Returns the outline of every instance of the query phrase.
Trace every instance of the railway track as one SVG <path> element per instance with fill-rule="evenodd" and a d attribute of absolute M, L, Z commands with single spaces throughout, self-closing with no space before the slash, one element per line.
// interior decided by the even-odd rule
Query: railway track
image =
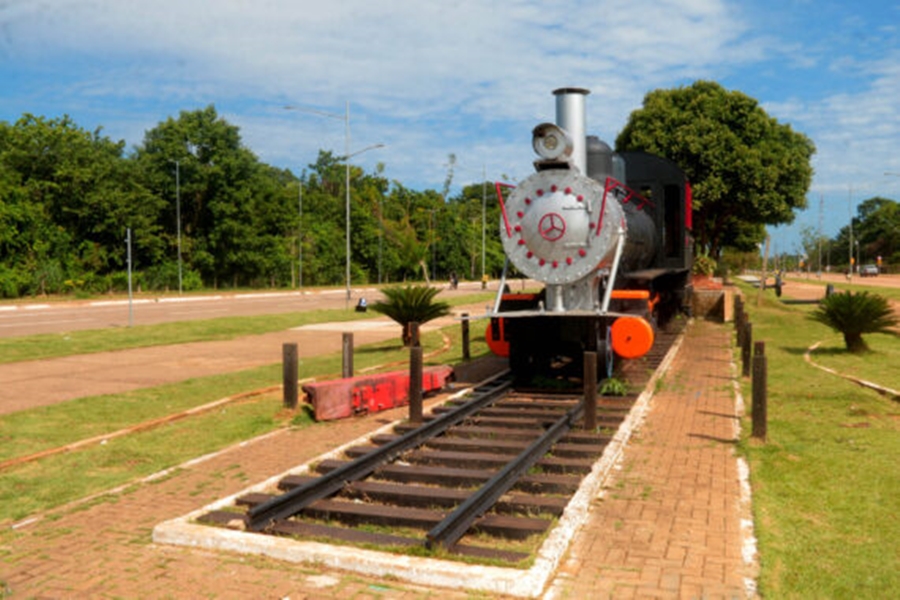
<path fill-rule="evenodd" d="M 436 408 L 422 425 L 398 424 L 392 433 L 372 437 L 367 444 L 349 448 L 342 458 L 319 461 L 310 475 L 289 475 L 278 481 L 277 488 L 265 493 L 250 493 L 238 498 L 234 506 L 208 512 L 199 518 L 199 522 L 274 535 L 383 548 L 421 548 L 513 564 L 528 560 L 534 548 L 562 514 L 585 475 L 589 473 L 676 336 L 662 333 L 652 353 L 628 365 L 622 375 L 636 393 L 620 397 L 597 397 L 597 430 L 585 431 L 581 426 L 583 407 L 581 390 L 557 392 L 542 390 L 512 390 L 510 377 L 500 376 L 475 388 L 469 396 Z"/>

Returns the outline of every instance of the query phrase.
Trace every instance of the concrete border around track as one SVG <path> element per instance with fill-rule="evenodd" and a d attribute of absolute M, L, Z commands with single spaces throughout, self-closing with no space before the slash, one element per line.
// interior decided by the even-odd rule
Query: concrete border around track
<path fill-rule="evenodd" d="M 283 476 L 308 472 L 310 465 L 339 455 L 344 449 L 367 441 L 371 436 L 391 431 L 395 422 L 303 465 L 181 517 L 158 524 L 153 530 L 153 542 L 268 556 L 297 563 L 315 563 L 368 575 L 397 577 L 412 583 L 533 598 L 543 593 L 575 535 L 587 520 L 593 499 L 603 496 L 602 488 L 614 470 L 620 468 L 624 451 L 633 433 L 645 419 L 658 380 L 670 367 L 686 335 L 683 331 L 677 338 L 632 408 L 625 420 L 573 497 L 557 524 L 544 541 L 531 568 L 527 570 L 467 564 L 452 561 L 379 552 L 352 547 L 334 546 L 317 542 L 306 542 L 197 524 L 195 520 L 205 513 L 231 506 L 237 498 L 246 494 L 271 489 Z"/>

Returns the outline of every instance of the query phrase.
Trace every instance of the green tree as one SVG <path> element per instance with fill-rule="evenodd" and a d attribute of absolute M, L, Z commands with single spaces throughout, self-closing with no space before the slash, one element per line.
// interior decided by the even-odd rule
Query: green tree
<path fill-rule="evenodd" d="M 135 157 L 145 175 L 147 187 L 164 200 L 166 208 L 161 215 L 160 225 L 166 233 L 169 261 L 176 259 L 178 191 L 182 228 L 182 256 L 189 269 L 195 269 L 211 286 L 276 285 L 289 283 L 291 276 L 291 240 L 297 228 L 296 198 L 288 191 L 289 176 L 260 162 L 242 143 L 238 128 L 219 117 L 213 105 L 203 109 L 181 112 L 177 119 L 171 117 L 146 133 L 143 144 L 136 150 Z M 178 180 L 180 190 L 176 190 L 176 171 Z"/>
<path fill-rule="evenodd" d="M 865 291 L 854 294 L 850 291 L 832 294 L 822 301 L 819 306 L 810 316 L 814 320 L 820 322 L 843 335 L 847 350 L 857 354 L 869 349 L 862 337 L 864 333 L 887 333 L 900 322 L 886 298 L 876 294 L 871 294 Z"/>
<path fill-rule="evenodd" d="M 857 215 L 851 219 L 851 225 L 844 226 L 831 242 L 832 256 L 839 264 L 848 264 L 852 249 L 854 260 L 858 250 L 862 263 L 875 263 L 877 257 L 881 255 L 883 267 L 890 268 L 900 263 L 900 203 L 893 200 L 880 197 L 874 197 L 861 202 L 857 208 Z"/>
<path fill-rule="evenodd" d="M 124 237 L 126 228 L 131 227 L 135 233 L 135 260 L 152 259 L 159 242 L 155 224 L 160 205 L 141 185 L 132 164 L 123 157 L 124 142 L 114 142 L 100 134 L 100 129 L 90 132 L 80 129 L 68 116 L 51 120 L 26 114 L 13 125 L 0 122 L 0 216 L 5 234 L 0 237 L 3 265 L 17 283 L 3 293 L 55 293 L 81 286 L 86 279 L 96 283 L 94 291 L 105 291 L 110 281 L 99 279 L 125 267 Z"/>
<path fill-rule="evenodd" d="M 616 141 L 617 151 L 646 151 L 672 160 L 685 171 L 692 185 L 695 211 L 693 235 L 699 251 L 705 250 L 717 259 L 723 247 L 728 246 L 740 250 L 749 250 L 764 239 L 764 226 L 792 222 L 795 210 L 804 208 L 813 170 L 809 161 L 816 148 L 807 137 L 767 115 L 754 99 L 740 92 L 726 90 L 715 82 L 698 81 L 690 86 L 667 90 L 656 90 L 646 95 L 641 109 L 634 111 Z"/>

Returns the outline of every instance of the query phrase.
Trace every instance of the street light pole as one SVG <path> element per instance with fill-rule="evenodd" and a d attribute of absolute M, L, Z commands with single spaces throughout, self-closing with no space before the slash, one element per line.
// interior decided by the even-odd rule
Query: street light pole
<path fill-rule="evenodd" d="M 331 118 L 343 120 L 345 125 L 345 151 L 343 159 L 347 161 L 345 165 L 345 251 L 346 255 L 345 262 L 346 305 L 348 309 L 351 296 L 351 280 L 350 269 L 351 265 L 350 238 L 350 171 L 349 158 L 371 149 L 383 147 L 383 144 L 374 145 L 353 153 L 350 152 L 351 135 L 350 124 L 350 103 L 348 99 L 345 105 L 345 111 L 344 115 L 291 105 L 284 106 L 284 110 L 295 110 L 312 113 Z"/>
<path fill-rule="evenodd" d="M 297 289 L 303 290 L 303 176 L 301 175 L 297 180 L 297 204 L 299 205 L 300 223 L 297 229 Z"/>
<path fill-rule="evenodd" d="M 345 219 L 345 240 L 346 244 L 345 253 L 345 271 L 346 291 L 345 308 L 349 308 L 351 296 L 351 278 L 350 269 L 351 265 L 350 234 L 350 223 L 351 219 L 350 212 L 350 167 L 349 163 L 350 153 L 350 104 L 347 100 L 345 115 Z"/>
<path fill-rule="evenodd" d="M 851 281 L 854 267 L 853 252 L 853 226 L 852 203 L 852 185 L 849 189 L 848 202 L 849 224 L 849 260 L 848 281 Z"/>
<path fill-rule="evenodd" d="M 349 159 L 370 150 L 384 147 L 384 144 L 379 143 L 364 148 L 352 153 L 348 153 L 342 158 L 345 162 L 345 218 L 346 228 L 345 232 L 346 250 L 345 272 L 346 290 L 346 298 L 345 305 L 348 309 L 351 298 L 351 285 L 350 266 L 351 262 L 350 241 L 350 166 Z M 347 130 L 346 134 L 348 151 L 349 149 L 349 101 L 347 104 Z"/>
<path fill-rule="evenodd" d="M 181 226 L 180 191 L 180 160 L 174 160 L 176 168 L 176 217 L 177 239 L 178 269 L 178 284 L 179 294 L 182 294 L 183 285 L 182 284 L 183 279 L 182 274 L 182 255 Z"/>
<path fill-rule="evenodd" d="M 486 166 L 483 165 L 483 175 L 482 198 L 482 232 L 481 272 L 481 280 L 484 281 L 485 271 L 485 228 L 486 224 L 485 220 L 486 206 Z"/>

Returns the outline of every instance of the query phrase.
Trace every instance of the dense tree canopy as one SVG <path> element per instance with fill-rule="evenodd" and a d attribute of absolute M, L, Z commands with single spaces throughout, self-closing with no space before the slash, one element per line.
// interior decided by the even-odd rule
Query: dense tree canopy
<path fill-rule="evenodd" d="M 147 132 L 143 142 L 128 155 L 122 143 L 80 128 L 69 118 L 47 119 L 26 114 L 14 124 L 0 122 L 0 297 L 57 293 L 95 293 L 123 289 L 126 281 L 126 228 L 131 228 L 136 285 L 145 289 L 178 289 L 179 216 L 184 290 L 211 287 L 295 287 L 343 284 L 345 275 L 345 162 L 324 150 L 302 175 L 264 165 L 242 142 L 238 128 L 224 121 L 211 106 L 171 117 Z M 485 271 L 498 276 L 503 264 L 502 249 L 494 234 L 499 217 L 495 199 L 483 204 L 482 185 L 466 188 L 459 197 L 448 197 L 448 191 L 414 191 L 384 177 L 382 165 L 372 174 L 350 165 L 351 228 L 351 275 L 353 284 L 446 278 L 454 271 L 459 277 L 481 278 L 481 220 L 487 223 Z"/>
<path fill-rule="evenodd" d="M 699 81 L 688 87 L 650 92 L 645 96 L 642 108 L 632 113 L 627 124 L 616 140 L 616 150 L 621 151 L 641 150 L 673 160 L 686 172 L 694 192 L 694 238 L 699 250 L 717 257 L 724 246 L 748 251 L 765 238 L 764 226 L 791 223 L 795 211 L 806 206 L 805 196 L 813 174 L 810 159 L 816 148 L 808 138 L 767 115 L 755 100 L 738 91 L 727 91 L 715 82 Z"/>
<path fill-rule="evenodd" d="M 882 266 L 890 266 L 895 269 L 900 263 L 900 202 L 881 197 L 874 197 L 861 202 L 857 208 L 857 216 L 852 218 L 852 246 L 851 244 L 851 225 L 844 226 L 832 242 L 832 260 L 838 264 L 846 264 L 851 253 L 858 254 L 861 263 L 876 263 L 880 256 Z"/>

